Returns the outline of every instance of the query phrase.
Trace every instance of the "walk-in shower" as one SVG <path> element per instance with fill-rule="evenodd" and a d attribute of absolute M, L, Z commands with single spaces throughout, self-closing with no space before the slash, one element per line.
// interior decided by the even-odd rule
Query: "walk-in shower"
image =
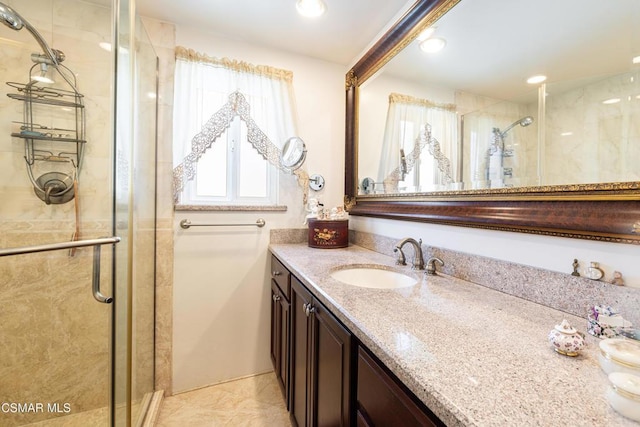
<path fill-rule="evenodd" d="M 7 82 L 5 102 L 0 102 L 0 305 L 0 391 L 3 405 L 0 409 L 0 426 L 7 427 L 31 424 L 80 426 L 139 425 L 154 387 L 155 217 L 155 163 L 147 160 L 155 158 L 156 102 L 157 78 L 157 57 L 139 19 L 130 19 L 130 1 L 88 2 L 81 0 L 46 2 L 36 0 L 2 0 L 0 10 L 0 81 Z M 77 144 L 84 148 L 83 167 L 77 178 L 34 194 L 34 182 L 24 171 L 25 161 L 39 163 L 45 169 L 63 165 L 61 158 L 72 158 L 78 165 Z M 81 202 L 72 203 L 57 192 L 72 185 L 80 187 Z M 76 109 L 86 113 L 86 137 L 76 132 Z M 106 39 L 118 48 L 110 52 L 98 47 Z M 53 76 L 53 82 L 43 82 L 38 78 Z"/>

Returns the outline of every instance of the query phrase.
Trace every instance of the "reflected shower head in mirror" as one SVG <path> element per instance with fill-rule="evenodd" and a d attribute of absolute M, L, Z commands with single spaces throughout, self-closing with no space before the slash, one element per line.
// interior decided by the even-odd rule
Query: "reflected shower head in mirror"
<path fill-rule="evenodd" d="M 63 61 L 65 57 L 63 53 L 55 49 L 51 49 L 45 41 L 44 39 L 34 27 L 14 10 L 0 1 L 0 17 L 2 18 L 2 22 L 11 29 L 18 31 L 25 27 L 32 35 L 38 43 L 47 57 L 47 61 L 51 60 L 51 64 L 56 65 Z"/>
<path fill-rule="evenodd" d="M 516 121 L 507 127 L 504 131 L 500 132 L 500 135 L 503 139 L 509 131 L 514 127 L 518 125 L 524 127 L 528 126 L 533 123 L 534 120 L 532 116 L 526 116 Z"/>
<path fill-rule="evenodd" d="M 492 133 L 493 134 L 492 141 L 488 151 L 488 155 L 493 155 L 497 150 L 499 145 L 504 151 L 505 140 L 506 134 L 514 127 L 518 125 L 524 127 L 528 126 L 533 123 L 534 120 L 532 116 L 526 116 L 510 124 L 504 131 L 502 131 L 496 127 L 493 128 Z"/>

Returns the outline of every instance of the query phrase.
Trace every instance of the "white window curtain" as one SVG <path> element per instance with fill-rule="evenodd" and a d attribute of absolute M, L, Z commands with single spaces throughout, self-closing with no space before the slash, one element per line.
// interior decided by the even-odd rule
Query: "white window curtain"
<path fill-rule="evenodd" d="M 230 115 L 239 114 L 245 122 L 249 118 L 225 108 L 233 98 L 234 94 L 243 102 L 242 106 L 231 105 L 231 110 L 238 108 L 250 109 L 250 119 L 254 122 L 253 133 L 261 134 L 257 139 L 254 135 L 253 141 L 261 139 L 261 143 L 273 144 L 276 148 L 261 154 L 270 162 L 279 165 L 278 155 L 285 141 L 296 133 L 296 118 L 292 84 L 293 72 L 266 66 L 258 66 L 225 58 L 219 59 L 179 46 L 176 51 L 174 98 L 173 160 L 174 172 L 174 187 L 176 180 L 183 185 L 194 176 L 186 176 L 188 171 L 202 154 L 202 148 L 194 153 L 195 136 L 216 139 L 221 128 L 226 128 L 231 124 Z M 248 126 L 251 140 L 252 127 Z M 175 194 L 176 204 L 180 194 Z M 182 188 L 174 188 L 178 193 Z M 209 140 L 209 148 L 213 141 Z M 176 177 L 176 173 L 184 175 Z"/>
<path fill-rule="evenodd" d="M 430 191 L 438 189 L 447 189 L 453 182 L 457 181 L 459 153 L 458 122 L 455 105 L 449 104 L 440 104 L 406 95 L 392 93 L 389 97 L 389 106 L 377 182 L 385 182 L 385 192 L 406 191 Z M 397 185 L 405 185 L 398 189 Z"/>

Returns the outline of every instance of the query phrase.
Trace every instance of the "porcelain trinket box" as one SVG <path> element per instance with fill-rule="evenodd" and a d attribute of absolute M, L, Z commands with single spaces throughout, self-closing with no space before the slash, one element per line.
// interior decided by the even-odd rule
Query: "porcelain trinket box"
<path fill-rule="evenodd" d="M 554 350 L 559 353 L 568 356 L 577 356 L 585 344 L 583 336 L 574 328 L 569 323 L 565 318 L 560 325 L 556 325 L 554 329 L 550 331 L 548 337 L 549 341 L 553 346 Z"/>

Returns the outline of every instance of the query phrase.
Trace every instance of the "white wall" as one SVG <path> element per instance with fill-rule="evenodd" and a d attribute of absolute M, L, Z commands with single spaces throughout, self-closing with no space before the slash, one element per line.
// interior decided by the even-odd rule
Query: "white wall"
<path fill-rule="evenodd" d="M 280 174 L 280 203 L 288 206 L 287 212 L 175 212 L 174 234 L 173 391 L 179 392 L 253 374 L 265 372 L 272 369 L 269 354 L 269 258 L 268 254 L 269 232 L 270 228 L 300 228 L 305 214 L 302 203 L 302 192 L 294 177 Z M 347 67 L 335 64 L 200 33 L 184 27 L 176 27 L 176 44 L 216 57 L 226 57 L 294 71 L 293 83 L 298 115 L 298 133 L 305 141 L 308 151 L 305 167 L 309 174 L 317 173 L 324 176 L 327 185 L 320 193 L 311 192 L 329 207 L 343 204 L 344 168 L 344 78 Z M 178 225 L 181 220 L 187 218 L 194 222 L 229 223 L 254 223 L 258 217 L 264 218 L 267 225 L 260 229 L 253 227 L 227 228 L 194 228 L 184 231 Z"/>

